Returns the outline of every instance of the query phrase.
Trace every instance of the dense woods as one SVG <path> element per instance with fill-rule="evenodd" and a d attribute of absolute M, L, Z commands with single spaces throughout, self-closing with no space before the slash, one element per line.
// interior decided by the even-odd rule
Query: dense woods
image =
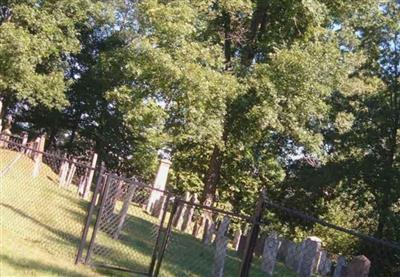
<path fill-rule="evenodd" d="M 3 103 L 2 119 L 11 114 L 13 118 L 13 132 L 27 131 L 33 137 L 44 132 L 48 135 L 46 149 L 78 154 L 91 150 L 97 152 L 108 168 L 126 176 L 135 175 L 147 180 L 154 178 L 159 155 L 172 159 L 172 172 L 169 179 L 169 189 L 178 192 L 200 192 L 202 200 L 245 213 L 252 207 L 260 189 L 265 186 L 271 199 L 349 228 L 392 241 L 400 240 L 400 2 L 369 0 L 198 0 L 142 1 L 120 0 L 107 1 L 83 0 L 5 0 L 0 2 L 0 98 Z M 320 234 L 331 245 L 351 245 L 345 240 L 332 240 L 328 234 Z M 287 226 L 289 234 L 295 235 L 294 228 L 299 226 Z M 304 230 L 313 226 L 300 226 Z"/>

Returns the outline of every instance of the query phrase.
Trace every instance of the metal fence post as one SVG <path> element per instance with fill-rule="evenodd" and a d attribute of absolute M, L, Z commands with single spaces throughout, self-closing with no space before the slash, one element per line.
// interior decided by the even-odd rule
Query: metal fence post
<path fill-rule="evenodd" d="M 164 204 L 164 209 L 158 230 L 157 234 L 156 241 L 153 251 L 152 256 L 152 258 L 149 269 L 149 276 L 154 276 L 151 274 L 153 274 L 155 266 L 157 260 L 158 248 L 161 236 L 162 230 L 166 216 L 168 208 L 169 203 L 171 198 L 171 196 L 168 192 L 166 200 Z"/>
<path fill-rule="evenodd" d="M 156 264 L 155 269 L 153 275 L 150 276 L 152 277 L 156 277 L 159 275 L 159 271 L 161 266 L 164 255 L 167 245 L 168 242 L 171 235 L 172 229 L 172 225 L 173 219 L 178 207 L 180 200 L 179 198 L 175 198 L 172 208 L 167 226 L 167 228 L 165 232 L 165 236 L 162 244 L 161 247 L 157 263 Z"/>
<path fill-rule="evenodd" d="M 254 216 L 253 217 L 253 224 L 248 236 L 245 249 L 243 258 L 240 270 L 240 277 L 248 277 L 250 271 L 253 255 L 257 240 L 260 229 L 260 225 L 263 213 L 265 209 L 265 201 L 264 197 L 265 189 L 263 189 L 260 193 L 257 204 Z"/>
<path fill-rule="evenodd" d="M 106 184 L 105 184 L 103 193 L 98 213 L 96 219 L 95 225 L 92 232 L 92 235 L 87 253 L 85 260 L 85 265 L 89 262 L 92 251 L 93 251 L 94 245 L 95 240 L 98 229 L 100 226 L 101 219 L 104 209 L 108 192 L 111 182 L 112 178 L 113 180 L 114 175 L 108 175 L 107 178 Z"/>
<path fill-rule="evenodd" d="M 102 163 L 100 169 L 96 184 L 95 190 L 94 190 L 90 204 L 88 208 L 84 229 L 83 228 L 81 240 L 78 250 L 75 262 L 75 265 L 79 263 L 82 257 L 83 249 L 84 249 L 91 221 L 97 197 L 100 191 L 101 185 L 102 182 L 104 177 L 103 175 L 105 170 L 104 163 Z"/>

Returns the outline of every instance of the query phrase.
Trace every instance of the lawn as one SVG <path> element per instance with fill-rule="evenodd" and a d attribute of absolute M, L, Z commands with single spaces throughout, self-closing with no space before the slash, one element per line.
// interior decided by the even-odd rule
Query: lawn
<path fill-rule="evenodd" d="M 97 276 L 101 275 L 128 276 L 125 272 L 95 269 L 84 265 L 74 266 L 74 260 L 82 229 L 85 213 L 88 203 L 79 198 L 73 186 L 70 190 L 59 187 L 57 182 L 58 176 L 47 166 L 42 167 L 40 176 L 31 179 L 33 163 L 29 158 L 22 156 L 0 180 L 0 232 L 1 238 L 0 263 L 0 276 Z M 90 262 L 94 264 L 99 263 L 104 263 L 136 270 L 142 272 L 147 271 L 154 246 L 158 220 L 144 212 L 140 205 L 131 204 L 125 226 L 117 241 L 100 229 Z M 210 276 L 213 262 L 213 247 L 204 245 L 200 240 L 174 230 L 161 267 L 160 276 Z M 235 251 L 228 250 L 228 255 L 226 259 L 225 276 L 237 276 L 240 265 L 240 258 Z M 0 149 L 0 171 L 15 159 L 18 153 Z M 259 262 L 256 258 L 251 273 L 251 277 L 266 276 L 259 268 Z M 295 276 L 282 265 L 278 264 L 275 276 Z M 116 210 L 122 206 L 118 201 Z"/>

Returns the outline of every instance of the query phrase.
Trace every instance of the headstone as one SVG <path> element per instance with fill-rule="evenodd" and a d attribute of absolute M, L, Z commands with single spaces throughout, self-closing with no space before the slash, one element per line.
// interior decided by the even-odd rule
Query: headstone
<path fill-rule="evenodd" d="M 76 159 L 73 159 L 71 164 L 70 165 L 66 181 L 65 186 L 69 187 L 71 184 L 73 180 L 76 170 Z M 67 169 L 68 171 L 68 166 Z"/>
<path fill-rule="evenodd" d="M 150 214 L 156 201 L 162 197 L 160 196 L 163 196 L 167 180 L 168 174 L 169 169 L 171 165 L 171 161 L 164 159 L 160 160 L 160 165 L 154 182 L 152 192 L 151 190 L 150 196 L 147 203 L 146 211 Z"/>
<path fill-rule="evenodd" d="M 162 216 L 162 212 L 165 204 L 166 198 L 166 197 L 164 194 L 162 197 L 157 200 L 153 207 L 151 215 L 155 217 L 160 218 Z"/>
<path fill-rule="evenodd" d="M 1 99 L 0 101 L 0 115 L 2 114 L 2 109 L 3 105 Z M 0 117 L 0 134 L 2 130 L 2 121 L 1 116 Z"/>
<path fill-rule="evenodd" d="M 212 270 L 212 277 L 223 277 L 224 275 L 224 268 L 226 256 L 228 242 L 228 238 L 227 238 L 223 236 L 221 237 L 216 239 L 215 249 L 214 254 L 214 260 Z"/>
<path fill-rule="evenodd" d="M 196 220 L 195 221 L 192 232 L 193 237 L 198 238 L 201 236 L 201 218 Z"/>
<path fill-rule="evenodd" d="M 265 272 L 269 275 L 272 276 L 273 274 L 280 243 L 278 239 L 278 236 L 276 232 L 272 232 L 265 240 L 263 251 L 262 258 L 261 270 Z"/>
<path fill-rule="evenodd" d="M 361 256 L 357 256 L 353 258 L 346 268 L 346 277 L 368 277 L 369 272 L 371 264 L 370 260 L 366 257 L 366 256 L 362 255 Z"/>
<path fill-rule="evenodd" d="M 227 233 L 230 222 L 230 218 L 229 217 L 225 215 L 218 229 L 216 236 L 216 240 L 221 239 L 223 236 L 224 238 L 226 233 Z"/>
<path fill-rule="evenodd" d="M 195 208 L 193 205 L 187 205 L 185 212 L 183 216 L 183 222 L 181 227 L 181 231 L 186 232 L 188 232 L 189 226 L 191 225 L 194 212 Z M 196 204 L 198 203 L 197 195 L 198 194 L 194 193 L 189 203 Z"/>
<path fill-rule="evenodd" d="M 80 177 L 78 187 L 78 192 L 80 196 L 83 196 L 85 183 L 86 183 L 86 180 L 88 176 L 88 170 L 89 169 L 85 168 L 85 172 L 83 176 Z"/>
<path fill-rule="evenodd" d="M 325 250 L 320 251 L 319 260 L 317 268 L 317 273 L 318 273 L 323 276 L 328 276 L 331 272 L 332 263 L 328 256 L 327 251 Z"/>
<path fill-rule="evenodd" d="M 135 192 L 137 187 L 135 185 L 131 184 L 128 185 L 127 193 L 126 191 L 124 202 L 122 208 L 120 212 L 119 217 L 117 228 L 113 236 L 114 239 L 118 239 L 118 237 L 120 233 L 122 230 L 129 208 L 132 198 Z"/>
<path fill-rule="evenodd" d="M 240 256 L 243 256 L 245 249 L 247 241 L 247 235 L 241 235 L 239 242 L 238 248 L 238 252 Z"/>
<path fill-rule="evenodd" d="M 173 219 L 172 223 L 173 227 L 180 229 L 182 224 L 184 212 L 185 212 L 186 204 L 182 203 L 181 203 L 178 208 Z M 188 202 L 190 201 L 190 194 L 189 192 L 185 192 L 183 201 Z"/>
<path fill-rule="evenodd" d="M 213 236 L 215 232 L 215 226 L 214 222 L 210 219 L 207 219 L 205 224 L 203 236 L 203 243 L 207 245 L 208 245 L 212 244 Z"/>
<path fill-rule="evenodd" d="M 28 140 L 28 134 L 27 132 L 23 132 L 22 141 L 22 146 L 24 147 L 21 147 L 20 151 L 24 153 L 26 152 L 26 148 Z"/>
<path fill-rule="evenodd" d="M 62 160 L 61 163 L 59 175 L 59 184 L 60 186 L 64 186 L 66 184 L 68 171 L 69 169 L 69 165 L 68 161 L 64 160 Z"/>
<path fill-rule="evenodd" d="M 213 268 L 213 272 L 212 276 L 217 277 L 221 277 L 223 276 L 227 247 L 228 242 L 228 238 L 225 236 L 228 230 L 229 225 L 230 223 L 230 219 L 229 217 L 225 215 L 220 225 L 216 234 L 215 243 L 214 261 Z"/>
<path fill-rule="evenodd" d="M 234 237 L 232 244 L 233 249 L 236 251 L 238 250 L 239 246 L 240 239 L 242 235 L 242 231 L 241 229 L 237 229 L 235 232 Z"/>
<path fill-rule="evenodd" d="M 299 263 L 299 248 L 301 248 L 301 245 L 299 245 L 293 242 L 288 242 L 287 247 L 287 252 L 285 258 L 285 265 L 290 269 L 294 271 L 297 271 Z"/>
<path fill-rule="evenodd" d="M 321 244 L 321 240 L 317 237 L 308 237 L 304 242 L 302 246 L 299 265 L 298 270 L 298 276 L 303 277 L 310 277 L 312 274 L 317 262 L 318 254 L 320 250 Z"/>
<path fill-rule="evenodd" d="M 346 264 L 346 260 L 344 256 L 339 256 L 337 260 L 336 266 L 334 272 L 333 277 L 343 277 L 345 273 Z"/>
<path fill-rule="evenodd" d="M 280 239 L 280 245 L 277 257 L 278 260 L 284 262 L 287 255 L 288 247 L 288 245 L 292 242 L 286 239 Z"/>
<path fill-rule="evenodd" d="M 42 162 L 43 153 L 45 144 L 45 135 L 42 135 L 39 139 L 38 148 L 38 152 L 35 154 L 34 159 L 34 166 L 32 174 L 33 177 L 37 177 L 39 175 Z"/>
<path fill-rule="evenodd" d="M 84 186 L 83 196 L 86 200 L 88 197 L 94 174 L 94 172 L 96 165 L 98 157 L 97 153 L 94 153 L 92 159 L 90 166 L 89 173 Z"/>
<path fill-rule="evenodd" d="M 257 239 L 254 251 L 254 254 L 259 257 L 262 256 L 265 243 L 266 237 L 265 235 L 262 235 Z"/>

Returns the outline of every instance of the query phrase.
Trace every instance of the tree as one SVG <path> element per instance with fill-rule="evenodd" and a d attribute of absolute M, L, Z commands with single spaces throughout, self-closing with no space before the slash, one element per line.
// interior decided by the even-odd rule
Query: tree
<path fill-rule="evenodd" d="M 2 1 L 1 5 L 0 22 L 1 26 L 0 33 L 0 58 L 1 62 L 0 71 L 0 92 L 4 107 L 4 112 L 18 108 L 23 109 L 29 106 L 41 105 L 47 108 L 54 108 L 59 109 L 68 104 L 65 94 L 65 90 L 68 85 L 65 79 L 66 62 L 70 54 L 79 51 L 80 46 L 77 34 L 77 25 L 88 23 L 88 18 L 96 13 L 98 6 L 95 1 L 87 1 L 78 0 L 74 1 Z"/>

